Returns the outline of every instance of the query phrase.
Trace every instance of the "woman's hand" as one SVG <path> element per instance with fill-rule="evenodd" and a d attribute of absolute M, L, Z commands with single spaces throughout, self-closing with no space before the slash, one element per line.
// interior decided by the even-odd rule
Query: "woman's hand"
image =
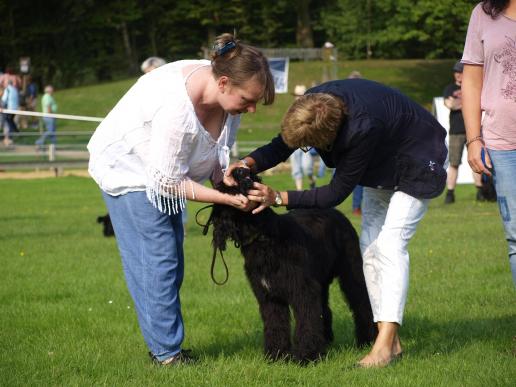
<path fill-rule="evenodd" d="M 484 148 L 483 141 L 479 140 L 470 143 L 467 148 L 468 152 L 468 162 L 473 172 L 478 173 L 484 173 L 489 176 L 491 176 L 491 173 L 489 169 L 492 169 L 492 164 L 488 152 Z M 482 150 L 484 150 L 484 154 L 485 164 L 482 160 Z"/>
<path fill-rule="evenodd" d="M 227 204 L 232 206 L 238 209 L 243 211 L 248 212 L 256 208 L 257 204 L 256 202 L 251 201 L 245 196 L 241 194 L 235 195 L 231 195 L 227 194 L 228 200 Z"/>
<path fill-rule="evenodd" d="M 253 202 L 257 203 L 260 205 L 252 211 L 253 214 L 257 214 L 275 203 L 275 198 L 276 194 L 274 190 L 268 186 L 254 181 L 253 189 L 249 190 L 247 198 Z"/>
<path fill-rule="evenodd" d="M 233 177 L 232 174 L 233 170 L 240 167 L 249 168 L 249 167 L 246 163 L 241 160 L 229 165 L 224 173 L 223 182 L 226 186 L 237 186 L 238 183 L 236 181 Z"/>

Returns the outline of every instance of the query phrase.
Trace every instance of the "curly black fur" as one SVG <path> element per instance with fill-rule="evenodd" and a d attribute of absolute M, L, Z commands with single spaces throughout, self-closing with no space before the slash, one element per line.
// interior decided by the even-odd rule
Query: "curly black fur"
<path fill-rule="evenodd" d="M 97 217 L 97 223 L 102 224 L 103 226 L 103 235 L 106 237 L 114 236 L 114 231 L 110 218 L 109 213 L 105 215 Z"/>
<path fill-rule="evenodd" d="M 341 289 L 353 314 L 356 340 L 359 346 L 370 343 L 375 337 L 377 332 L 374 323 L 363 272 L 362 261 L 357 234 L 348 219 L 335 209 L 294 210 L 282 215 L 277 214 L 269 208 L 256 215 L 246 213 L 232 207 L 214 204 L 210 220 L 213 225 L 213 245 L 215 249 L 225 250 L 227 241 L 232 240 L 240 249 L 245 261 L 245 271 L 257 300 L 264 325 L 265 355 L 274 360 L 291 357 L 302 363 L 317 360 L 325 353 L 328 344 L 333 340 L 332 315 L 328 302 L 330 285 L 334 278 L 338 278 Z M 241 188 L 219 185 L 218 190 L 229 193 L 248 192 L 250 176 L 238 176 L 249 172 L 238 171 L 236 176 Z M 292 308 L 295 325 L 294 336 L 291 344 L 290 312 L 288 307 Z"/>

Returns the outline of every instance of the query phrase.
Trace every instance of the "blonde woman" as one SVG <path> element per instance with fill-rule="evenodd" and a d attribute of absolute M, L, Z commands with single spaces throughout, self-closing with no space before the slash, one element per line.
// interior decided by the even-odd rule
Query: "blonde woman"
<path fill-rule="evenodd" d="M 382 367 L 401 357 L 402 349 L 397 330 L 402 323 L 409 280 L 409 263 L 408 244 L 428 207 L 429 200 L 441 194 L 445 186 L 447 149 L 445 143 L 446 132 L 429 112 L 399 92 L 375 82 L 361 79 L 349 79 L 329 82 L 313 88 L 293 103 L 283 119 L 281 134 L 270 143 L 256 150 L 226 171 L 225 184 L 235 184 L 230 174 L 234 167 L 246 165 L 255 172 L 263 171 L 287 159 L 295 149 L 315 147 L 327 166 L 336 168 L 330 184 L 307 191 L 280 192 L 257 182 L 247 198 L 258 203 L 255 213 L 271 205 L 285 205 L 289 208 L 325 208 L 335 206 L 343 202 L 357 184 L 364 186 L 362 213 L 362 232 L 360 240 L 364 263 L 364 273 L 374 317 L 379 333 L 371 350 L 358 364 L 362 367 Z"/>

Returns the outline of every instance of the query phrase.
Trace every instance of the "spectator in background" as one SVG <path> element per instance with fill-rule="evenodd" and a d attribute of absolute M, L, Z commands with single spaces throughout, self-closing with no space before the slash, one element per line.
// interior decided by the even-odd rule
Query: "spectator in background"
<path fill-rule="evenodd" d="M 10 146 L 10 140 L 8 131 L 8 127 L 5 124 L 5 116 L 3 112 L 0 112 L 0 131 L 3 135 L 3 142 L 6 147 Z M 2 109 L 6 106 L 2 100 L 4 89 L 0 83 L 0 106 Z"/>
<path fill-rule="evenodd" d="M 462 113 L 462 96 L 461 89 L 463 68 L 464 66 L 461 62 L 457 62 L 453 67 L 454 82 L 446 86 L 443 93 L 444 101 L 445 106 L 450 109 L 449 125 L 449 167 L 447 173 L 447 192 L 445 198 L 445 204 L 450 204 L 455 202 L 454 190 L 456 186 L 458 174 L 458 169 L 461 163 L 464 146 L 466 142 L 466 138 L 464 121 Z M 485 200 L 482 191 L 481 175 L 473 172 L 474 183 L 477 188 L 477 194 L 476 199 L 480 201 Z"/>
<path fill-rule="evenodd" d="M 352 214 L 357 216 L 361 216 L 362 212 L 363 187 L 360 185 L 356 185 L 352 193 Z M 361 72 L 354 70 L 348 75 L 348 79 L 358 79 L 362 78 Z"/>
<path fill-rule="evenodd" d="M 147 73 L 153 70 L 154 69 L 166 64 L 165 60 L 159 57 L 148 57 L 141 65 L 141 70 L 143 73 Z"/>
<path fill-rule="evenodd" d="M 515 49 L 516 29 L 516 0 L 496 1 L 487 0 L 480 3 L 473 9 L 470 20 L 462 60 L 464 67 L 462 86 L 462 109 L 466 128 L 468 160 L 473 172 L 493 175 L 499 208 L 505 231 L 505 235 L 508 242 L 508 254 L 514 285 L 516 285 L 516 107 L 516 53 Z M 482 121 L 482 111 L 486 112 Z"/>
<path fill-rule="evenodd" d="M 36 141 L 36 145 L 38 149 L 42 149 L 44 145 L 46 138 L 49 137 L 52 144 L 56 144 L 56 118 L 50 117 L 43 117 L 44 127 L 45 125 L 45 131 L 40 138 Z M 57 113 L 57 104 L 53 96 L 54 91 L 53 86 L 47 85 L 44 90 L 45 93 L 42 98 L 42 113 Z"/>
<path fill-rule="evenodd" d="M 12 110 L 19 110 L 19 93 L 18 88 L 15 87 L 12 80 L 9 80 L 7 86 L 4 91 L 2 97 L 2 106 L 7 109 Z M 14 132 L 18 132 L 17 126 L 14 120 L 16 114 L 10 113 L 5 113 L 4 115 L 6 124 L 8 128 L 7 133 L 4 137 L 4 143 L 6 146 L 10 146 L 14 143 L 10 137 Z"/>
<path fill-rule="evenodd" d="M 9 83 L 19 91 L 21 87 L 22 83 L 20 76 L 14 73 L 14 72 L 11 68 L 7 67 L 5 73 L 1 75 L 0 76 L 0 84 L 5 90 L 9 84 Z"/>
<path fill-rule="evenodd" d="M 310 151 L 299 148 L 295 150 L 290 157 L 291 171 L 292 178 L 294 179 L 296 190 L 300 191 L 303 190 L 303 177 L 305 176 L 309 179 L 309 188 L 315 188 L 316 184 L 316 180 L 313 173 L 314 169 L 313 155 Z M 293 94 L 296 100 L 306 92 L 306 85 L 296 85 Z"/>
<path fill-rule="evenodd" d="M 37 92 L 38 92 L 36 83 L 33 80 L 30 74 L 26 76 L 25 92 L 24 96 L 25 100 L 25 104 L 26 110 L 32 112 L 36 111 L 37 105 Z M 37 128 L 38 126 L 36 117 L 27 117 L 28 126 L 32 128 Z"/>

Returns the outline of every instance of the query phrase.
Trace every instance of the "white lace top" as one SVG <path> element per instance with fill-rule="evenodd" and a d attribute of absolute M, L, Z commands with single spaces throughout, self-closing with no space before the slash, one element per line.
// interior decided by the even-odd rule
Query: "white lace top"
<path fill-rule="evenodd" d="M 186 91 L 185 82 L 188 77 L 183 77 L 182 69 L 193 64 L 204 66 L 211 65 L 208 60 L 186 60 L 171 63 L 160 67 L 141 77 L 122 98 L 100 124 L 93 135 L 88 145 L 90 154 L 89 173 L 104 192 L 115 196 L 135 191 L 146 191 L 149 199 L 160 211 L 171 214 L 179 212 L 185 205 L 186 183 L 189 179 L 201 183 L 208 179 L 216 168 L 220 168 L 218 159 L 223 156 L 225 146 L 232 148 L 241 116 L 227 116 L 220 136 L 216 142 L 197 119 L 193 105 Z"/>

